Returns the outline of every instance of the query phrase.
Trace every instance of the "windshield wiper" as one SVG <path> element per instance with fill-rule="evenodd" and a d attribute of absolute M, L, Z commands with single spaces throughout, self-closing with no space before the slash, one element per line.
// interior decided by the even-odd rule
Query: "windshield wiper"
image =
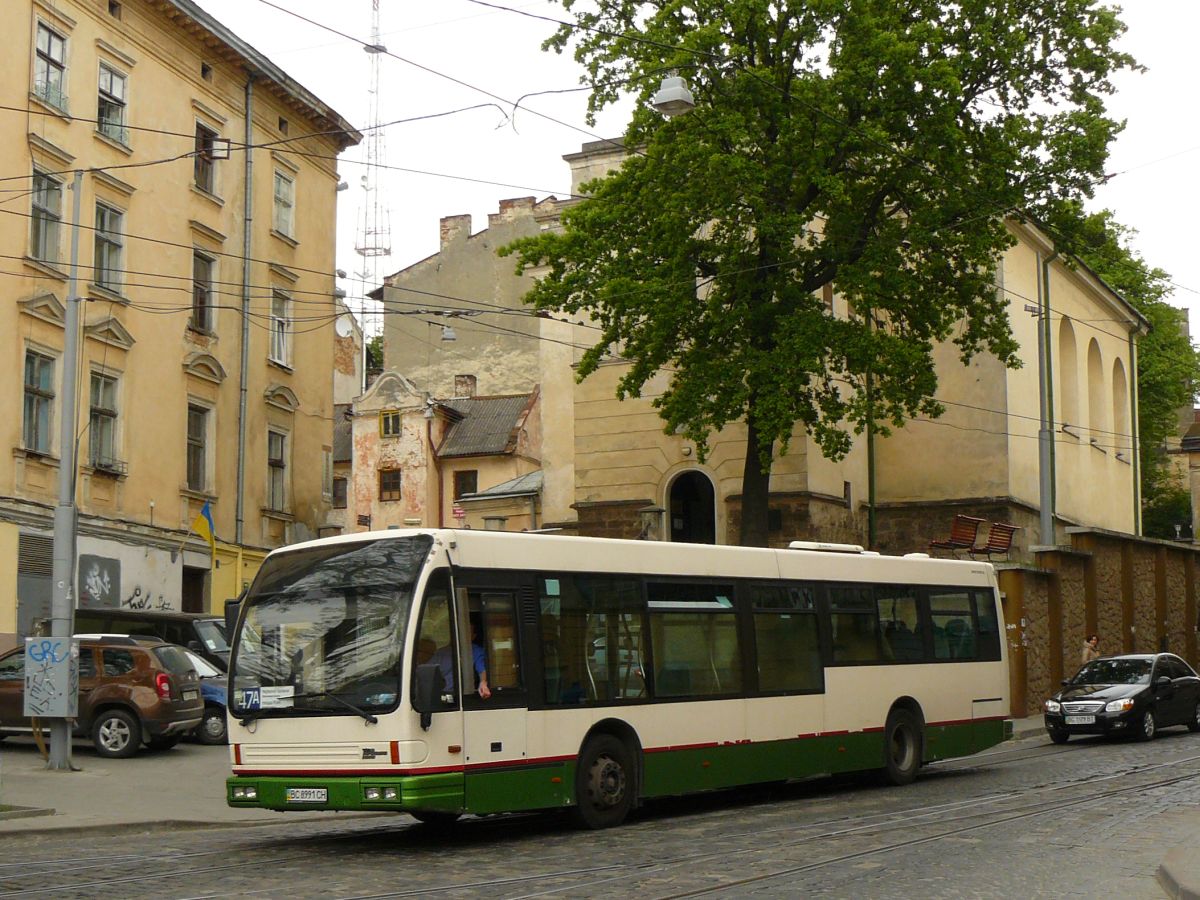
<path fill-rule="evenodd" d="M 336 694 L 326 691 L 317 692 L 294 695 L 294 700 L 323 698 L 327 698 L 332 700 L 355 713 L 371 724 L 377 724 L 378 720 L 376 716 L 357 706 L 345 700 Z"/>

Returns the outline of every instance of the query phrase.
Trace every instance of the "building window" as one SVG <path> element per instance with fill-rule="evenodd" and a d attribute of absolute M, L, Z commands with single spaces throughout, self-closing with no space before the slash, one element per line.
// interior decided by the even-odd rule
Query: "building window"
<path fill-rule="evenodd" d="M 401 500 L 401 469 L 386 469 L 379 471 L 379 500 L 384 501 Z"/>
<path fill-rule="evenodd" d="M 277 123 L 279 132 L 285 136 L 289 134 L 290 127 L 289 122 L 285 117 L 279 117 Z"/>
<path fill-rule="evenodd" d="M 333 463 L 332 458 L 332 450 L 328 448 L 323 448 L 322 455 L 322 493 L 325 498 L 331 497 L 332 493 Z"/>
<path fill-rule="evenodd" d="M 290 329 L 289 316 L 290 299 L 286 293 L 276 290 L 272 296 L 270 324 L 270 340 L 269 359 L 286 366 L 289 360 L 289 333 Z"/>
<path fill-rule="evenodd" d="M 189 489 L 195 491 L 204 491 L 206 487 L 206 452 L 209 410 L 203 407 L 189 404 L 187 412 L 187 484 Z"/>
<path fill-rule="evenodd" d="M 276 170 L 274 176 L 274 207 L 273 226 L 274 230 L 288 237 L 293 237 L 294 225 L 294 180 Z"/>
<path fill-rule="evenodd" d="M 190 326 L 195 329 L 209 333 L 213 327 L 213 292 L 212 279 L 214 263 L 212 259 L 196 251 L 193 255 L 193 299 Z"/>
<path fill-rule="evenodd" d="M 282 511 L 286 509 L 286 459 L 285 455 L 286 443 L 286 435 L 280 432 L 268 431 L 268 508 L 277 511 Z"/>
<path fill-rule="evenodd" d="M 106 136 L 123 144 L 129 143 L 126 121 L 127 90 L 126 77 L 101 63 L 99 73 L 99 86 L 97 124 L 98 130 Z"/>
<path fill-rule="evenodd" d="M 24 396 L 24 429 L 23 440 L 25 449 L 39 453 L 48 454 L 51 449 L 51 431 L 54 393 L 53 384 L 55 362 L 53 358 L 28 350 L 25 357 Z"/>
<path fill-rule="evenodd" d="M 195 138 L 194 181 L 196 186 L 207 193 L 215 193 L 215 175 L 214 146 L 218 136 L 216 132 L 197 122 Z"/>
<path fill-rule="evenodd" d="M 348 487 L 347 479 L 343 477 L 334 477 L 332 484 L 332 506 L 336 509 L 343 509 L 347 508 Z"/>
<path fill-rule="evenodd" d="M 213 79 L 213 70 L 211 65 L 205 62 L 201 62 L 200 70 L 202 79 L 211 83 Z"/>
<path fill-rule="evenodd" d="M 113 469 L 117 466 L 116 443 L 117 421 L 117 382 L 115 378 L 98 373 L 92 373 L 90 389 L 89 461 L 93 467 Z"/>
<path fill-rule="evenodd" d="M 123 214 L 119 211 L 99 203 L 96 205 L 95 228 L 95 254 L 93 276 L 95 285 L 117 292 L 121 286 L 122 246 L 122 228 Z"/>
<path fill-rule="evenodd" d="M 61 218 L 62 184 L 50 176 L 35 171 L 33 176 L 32 209 L 31 254 L 36 259 L 49 263 L 57 263 L 59 254 L 59 234 Z"/>
<path fill-rule="evenodd" d="M 65 95 L 65 38 L 57 32 L 42 23 L 38 23 L 37 31 L 34 79 L 34 95 L 55 108 L 65 111 L 67 107 L 67 99 Z"/>
<path fill-rule="evenodd" d="M 381 437 L 400 437 L 402 429 L 401 422 L 401 412 L 393 410 L 387 410 L 381 412 L 379 416 L 380 430 Z"/>
<path fill-rule="evenodd" d="M 478 489 L 478 475 L 477 470 L 467 470 L 465 471 L 456 471 L 454 475 L 453 488 L 455 501 L 465 495 L 475 493 Z"/>
<path fill-rule="evenodd" d="M 120 3 L 115 0 L 108 0 L 108 9 L 109 15 L 119 21 L 122 17 L 122 8 Z"/>

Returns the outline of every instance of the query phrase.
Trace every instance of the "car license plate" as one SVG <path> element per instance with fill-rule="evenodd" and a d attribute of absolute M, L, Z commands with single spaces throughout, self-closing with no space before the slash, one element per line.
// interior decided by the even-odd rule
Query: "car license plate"
<path fill-rule="evenodd" d="M 1089 725 L 1095 723 L 1095 715 L 1069 715 L 1065 717 L 1065 723 L 1068 725 Z"/>
<path fill-rule="evenodd" d="M 327 802 L 327 788 L 286 788 L 286 802 L 322 803 Z"/>
<path fill-rule="evenodd" d="M 194 700 L 198 698 L 199 694 L 197 690 L 183 690 L 183 696 L 184 700 Z"/>

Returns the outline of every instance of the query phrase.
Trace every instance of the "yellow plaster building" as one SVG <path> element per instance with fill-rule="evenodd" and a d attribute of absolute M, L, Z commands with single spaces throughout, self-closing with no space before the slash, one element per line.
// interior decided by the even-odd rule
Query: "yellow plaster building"
<path fill-rule="evenodd" d="M 943 536 L 958 511 L 1019 526 L 1018 553 L 1040 543 L 1039 384 L 1051 384 L 1047 407 L 1055 544 L 1071 526 L 1134 534 L 1140 530 L 1136 446 L 1136 341 L 1148 323 L 1083 264 L 1057 256 L 1048 238 L 1031 223 L 1008 223 L 1016 243 L 1003 256 L 997 288 L 1004 295 L 1024 366 L 1010 370 L 985 353 L 964 368 L 952 343 L 935 348 L 940 400 L 947 410 L 939 420 L 914 420 L 875 440 L 872 454 L 861 436 L 843 460 L 827 460 L 808 436 L 799 430 L 772 470 L 769 527 L 773 544 L 800 539 L 869 543 L 874 518 L 876 547 L 893 552 L 925 550 L 931 538 Z M 441 252 L 388 278 L 382 296 L 390 313 L 410 310 L 417 297 L 438 295 L 441 320 L 473 333 L 470 348 L 433 346 L 423 330 L 432 326 L 391 315 L 384 342 L 390 366 L 434 386 L 455 371 L 480 371 L 494 389 L 521 390 L 540 383 L 543 429 L 541 490 L 545 524 L 593 535 L 733 544 L 738 539 L 745 431 L 735 424 L 712 436 L 703 464 L 696 447 L 679 435 L 667 434 L 652 401 L 668 386 L 665 372 L 649 381 L 637 399 L 616 400 L 616 387 L 628 364 L 614 358 L 578 384 L 573 366 L 597 335 L 588 323 L 534 315 L 519 302 L 534 271 L 519 279 L 495 250 L 516 237 L 556 226 L 559 201 L 506 200 L 484 230 L 471 235 L 469 217 L 443 218 Z M 601 140 L 565 157 L 573 172 L 572 192 L 621 161 L 611 142 Z M 528 480 L 502 486 L 488 502 L 496 517 L 507 502 L 510 516 L 518 514 L 535 485 Z M 832 287 L 824 294 L 831 316 L 852 314 Z M 1042 329 L 1044 369 L 1039 365 L 1039 325 Z"/>
<path fill-rule="evenodd" d="M 0 61 L 0 94 L 6 128 L 0 129 L 0 241 L 6 261 L 0 319 L 0 384 L 0 554 L 0 643 L 24 632 L 49 609 L 51 533 L 62 447 L 64 322 L 73 314 L 81 320 L 77 404 L 78 604 L 217 611 L 247 583 L 267 550 L 314 533 L 327 515 L 331 497 L 336 155 L 361 137 L 341 116 L 189 0 L 9 0 L 9 32 Z M 218 537 L 215 554 L 188 529 L 206 503 Z M 71 301 L 72 248 L 77 244 L 78 304 Z"/>

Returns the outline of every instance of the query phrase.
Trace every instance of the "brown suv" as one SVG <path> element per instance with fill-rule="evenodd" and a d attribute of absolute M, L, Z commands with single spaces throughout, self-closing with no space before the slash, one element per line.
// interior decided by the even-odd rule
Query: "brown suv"
<path fill-rule="evenodd" d="M 168 749 L 202 721 L 204 707 L 197 674 L 182 648 L 155 640 L 120 636 L 105 636 L 80 639 L 78 716 L 73 725 L 76 736 L 90 737 L 99 755 L 122 758 L 134 755 L 144 741 L 153 749 Z M 24 647 L 0 656 L 0 738 L 11 734 L 31 732 L 31 721 L 23 715 Z"/>

